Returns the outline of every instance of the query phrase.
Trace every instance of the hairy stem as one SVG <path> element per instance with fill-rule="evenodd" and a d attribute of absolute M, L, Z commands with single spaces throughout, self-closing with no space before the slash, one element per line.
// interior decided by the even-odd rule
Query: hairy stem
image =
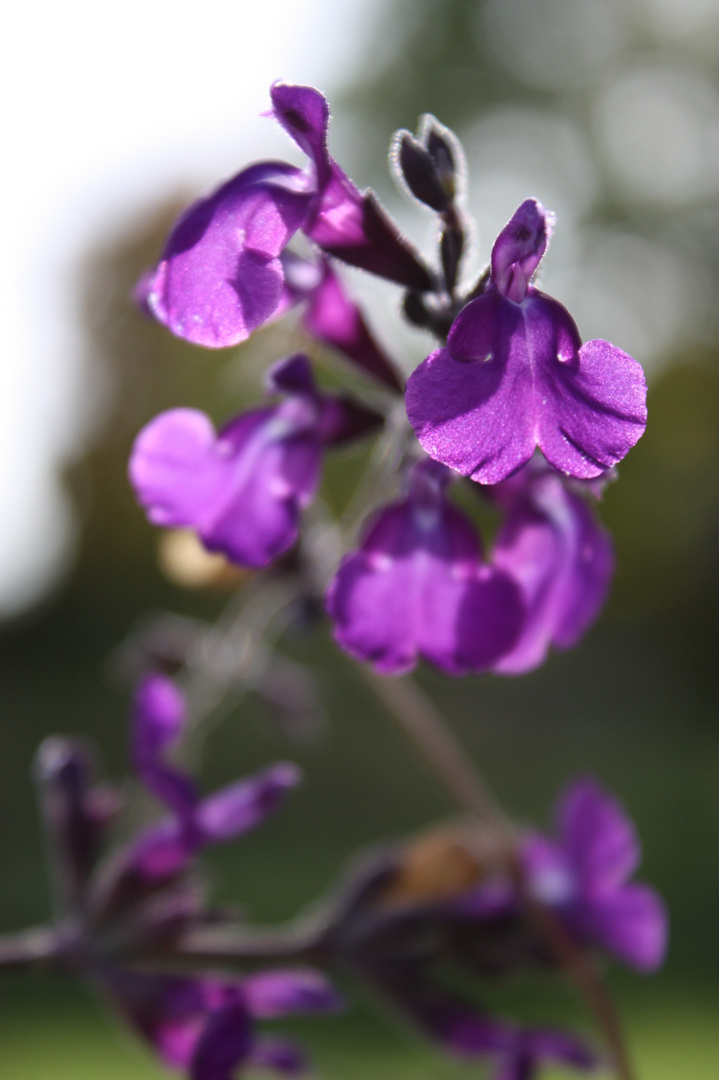
<path fill-rule="evenodd" d="M 32 928 L 13 934 L 0 936 L 0 969 L 22 969 L 46 963 L 53 960 L 58 956 L 59 948 L 57 933 L 53 927 L 41 926 Z"/>

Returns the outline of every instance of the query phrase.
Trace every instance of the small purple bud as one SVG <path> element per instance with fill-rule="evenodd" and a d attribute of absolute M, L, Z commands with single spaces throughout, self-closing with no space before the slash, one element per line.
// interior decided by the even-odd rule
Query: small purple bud
<path fill-rule="evenodd" d="M 59 906 L 65 911 L 81 902 L 85 886 L 96 863 L 105 828 L 117 805 L 117 801 L 110 790 L 94 784 L 95 763 L 89 748 L 78 742 L 58 737 L 49 737 L 40 746 L 35 757 L 34 771 L 40 794 L 41 806 L 47 838 L 48 858 L 52 868 Z"/>

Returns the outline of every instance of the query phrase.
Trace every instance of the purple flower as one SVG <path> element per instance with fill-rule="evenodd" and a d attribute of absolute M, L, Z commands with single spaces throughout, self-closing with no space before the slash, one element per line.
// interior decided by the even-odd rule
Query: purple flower
<path fill-rule="evenodd" d="M 132 744 L 134 766 L 146 786 L 170 809 L 172 816 L 147 829 L 132 842 L 123 859 L 125 871 L 144 880 L 153 881 L 173 877 L 185 869 L 192 858 L 204 847 L 232 839 L 253 829 L 278 808 L 287 793 L 299 781 L 299 769 L 291 762 L 282 762 L 224 788 L 202 799 L 190 778 L 165 760 L 164 754 L 177 743 L 185 725 L 186 711 L 184 698 L 174 683 L 164 675 L 154 674 L 143 679 L 136 693 L 133 725 Z"/>
<path fill-rule="evenodd" d="M 300 511 L 311 501 L 319 482 L 323 448 L 362 433 L 378 423 L 379 417 L 343 398 L 323 394 L 315 385 L 308 359 L 299 354 L 275 366 L 269 376 L 270 389 L 286 396 L 280 403 L 238 415 L 216 434 L 209 417 L 194 409 L 176 409 L 159 415 L 138 434 L 129 462 L 129 476 L 137 496 L 154 525 L 192 527 L 209 550 L 222 552 L 232 561 L 250 567 L 264 567 L 290 547 L 298 537 Z"/>
<path fill-rule="evenodd" d="M 508 509 L 508 515 L 498 535 L 493 552 L 493 564 L 514 578 L 522 589 L 527 611 L 523 629 L 513 649 L 499 660 L 494 670 L 507 674 L 519 674 L 535 668 L 544 661 L 550 646 L 563 650 L 575 645 L 597 616 L 605 600 L 614 568 L 613 547 L 608 533 L 600 526 L 592 509 L 583 498 L 571 490 L 560 474 L 533 461 L 513 477 L 494 489 L 493 496 Z"/>
<path fill-rule="evenodd" d="M 288 251 L 282 256 L 288 304 L 305 301 L 307 305 L 302 320 L 304 328 L 317 340 L 340 351 L 361 369 L 377 378 L 394 391 L 402 391 L 403 383 L 395 366 L 375 341 L 358 306 L 347 296 L 338 277 L 327 258 L 318 263 L 310 262 Z"/>
<path fill-rule="evenodd" d="M 150 1044 L 163 1062 L 170 1067 L 187 1070 L 190 1080 L 232 1080 L 239 1065 L 268 1067 L 292 1076 L 303 1069 L 304 1057 L 294 1043 L 274 1037 L 268 1038 L 256 1032 L 256 1021 L 272 1020 L 292 1014 L 334 1012 L 342 1007 L 342 1001 L 325 977 L 310 969 L 291 969 L 259 972 L 241 979 L 226 979 L 215 977 L 180 977 L 102 966 L 96 974 L 119 1010 Z"/>
<path fill-rule="evenodd" d="M 473 525 L 443 494 L 450 473 L 428 460 L 414 468 L 407 497 L 382 509 L 357 551 L 344 558 L 328 594 L 328 612 L 335 622 L 335 636 L 340 645 L 358 659 L 369 661 L 383 674 L 398 674 L 411 670 L 421 656 L 451 674 L 485 670 L 513 647 L 522 626 L 523 605 L 517 588 L 508 576 L 481 563 L 479 540 Z"/>
<path fill-rule="evenodd" d="M 581 940 L 601 946 L 641 971 L 650 972 L 661 965 L 666 951 L 668 928 L 666 911 L 658 894 L 646 885 L 629 882 L 640 861 L 640 845 L 633 826 L 619 803 L 591 779 L 580 779 L 571 784 L 559 801 L 556 813 L 557 840 L 550 840 L 540 835 L 531 835 L 524 844 L 523 858 L 530 887 L 537 898 L 558 912 L 570 930 Z"/>
<path fill-rule="evenodd" d="M 283 162 L 270 161 L 253 164 L 189 207 L 174 225 L 156 269 L 142 277 L 134 293 L 138 304 L 178 336 L 198 345 L 214 348 L 236 345 L 279 311 L 283 297 L 284 273 L 280 255 L 300 227 L 312 240 L 348 261 L 413 288 L 431 288 L 431 276 L 371 194 L 361 194 L 330 157 L 327 147 L 328 105 L 322 93 L 311 87 L 277 83 L 271 89 L 274 116 L 311 160 L 305 171 Z"/>
<path fill-rule="evenodd" d="M 279 256 L 305 218 L 312 196 L 311 182 L 303 171 L 280 162 L 265 162 L 249 167 L 186 210 L 172 229 L 155 272 L 141 280 L 137 293 L 142 306 L 176 335 L 195 344 L 213 348 L 236 345 L 274 314 L 282 297 L 284 276 Z"/>
<path fill-rule="evenodd" d="M 498 1070 L 492 1076 L 492 1080 L 532 1080 L 544 1065 L 556 1063 L 584 1071 L 592 1071 L 597 1067 L 598 1061 L 595 1055 L 589 1051 L 584 1043 L 563 1031 L 551 1029 L 517 1029 L 505 1028 L 506 1045 L 500 1058 Z"/>
<path fill-rule="evenodd" d="M 642 435 L 646 424 L 645 383 L 641 367 L 632 358 L 603 339 L 582 344 L 575 322 L 562 305 L 529 284 L 547 246 L 553 220 L 537 201 L 526 200 L 497 238 L 492 252 L 490 284 L 485 293 L 467 304 L 458 314 L 449 333 L 447 347 L 432 353 L 408 380 L 406 398 L 408 417 L 428 455 L 483 484 L 497 484 L 528 461 L 538 445 L 552 466 L 570 475 L 586 479 L 595 477 L 621 460 Z"/>
<path fill-rule="evenodd" d="M 372 192 L 361 193 L 331 157 L 327 147 L 329 108 L 323 96 L 312 88 L 278 82 L 270 89 L 275 117 L 310 159 L 314 167 L 315 195 L 302 229 L 308 237 L 324 250 L 348 263 L 407 287 L 422 291 L 433 288 L 432 277 L 400 230 L 384 211 Z"/>

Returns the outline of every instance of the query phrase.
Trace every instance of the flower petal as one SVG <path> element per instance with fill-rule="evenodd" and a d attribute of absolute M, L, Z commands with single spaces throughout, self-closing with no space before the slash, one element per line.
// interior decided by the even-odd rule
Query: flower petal
<path fill-rule="evenodd" d="M 260 1036 L 256 1040 L 253 1048 L 248 1057 L 248 1064 L 261 1068 L 267 1068 L 287 1076 L 298 1076 L 308 1071 L 307 1061 L 304 1053 L 293 1040 L 275 1037 Z"/>
<path fill-rule="evenodd" d="M 595 899 L 587 898 L 582 906 L 580 921 L 581 929 L 611 952 L 640 971 L 649 973 L 660 967 L 665 957 L 668 937 L 668 916 L 662 900 L 653 889 L 645 885 L 631 883 Z"/>
<path fill-rule="evenodd" d="M 290 762 L 281 762 L 236 783 L 221 789 L 201 802 L 196 813 L 196 826 L 205 843 L 216 843 L 226 841 L 252 830 L 278 809 L 287 794 L 302 778 L 298 766 Z"/>
<path fill-rule="evenodd" d="M 241 1000 L 235 999 L 210 1013 L 198 1040 L 190 1065 L 190 1080 L 232 1080 L 236 1067 L 247 1059 L 252 1050 L 254 1039 L 253 1025 L 246 1007 Z"/>
<path fill-rule="evenodd" d="M 562 844 L 583 888 L 595 892 L 612 890 L 626 881 L 636 869 L 640 860 L 640 847 L 635 828 L 619 802 L 591 778 L 583 778 L 573 782 L 559 799 L 556 815 Z"/>
<path fill-rule="evenodd" d="M 512 651 L 501 659 L 495 670 L 507 674 L 517 674 L 531 670 L 543 662 L 551 644 L 560 649 L 570 648 L 578 641 L 597 616 L 605 600 L 614 568 L 613 547 L 608 533 L 599 525 L 593 512 L 583 499 L 567 490 L 559 474 L 547 472 L 537 475 L 527 474 L 525 492 L 516 499 L 498 536 L 492 562 L 519 582 L 527 607 L 527 617 L 519 641 Z"/>
<path fill-rule="evenodd" d="M 296 542 L 300 509 L 310 501 L 319 479 L 321 449 L 314 429 L 320 417 L 319 406 L 308 398 L 297 397 L 272 408 L 243 413 L 216 436 L 208 418 L 196 410 L 178 409 L 160 415 L 138 434 L 130 460 L 129 475 L 139 500 L 153 524 L 194 527 L 209 550 L 219 550 L 237 564 L 262 568 Z"/>
<path fill-rule="evenodd" d="M 594 340 L 582 345 L 576 360 L 564 362 L 556 361 L 539 370 L 538 391 L 546 396 L 550 404 L 539 416 L 538 443 L 548 460 L 557 468 L 573 476 L 588 479 L 595 477 L 619 462 L 638 441 L 646 427 L 646 384 L 642 369 L 636 360 L 606 341 Z"/>
<path fill-rule="evenodd" d="M 144 284 L 141 295 L 146 307 L 176 335 L 201 346 L 216 348 L 238 344 L 274 313 L 282 298 L 283 272 L 278 256 L 305 219 L 312 195 L 304 172 L 285 163 L 267 162 L 248 168 L 220 187 L 216 192 L 190 206 L 173 228 L 152 281 Z"/>
<path fill-rule="evenodd" d="M 336 623 L 335 635 L 340 645 L 353 655 L 373 663 L 379 672 L 396 674 L 412 669 L 420 655 L 451 674 L 485 669 L 511 647 L 519 632 L 524 609 L 516 587 L 510 579 L 479 564 L 479 540 L 471 522 L 426 482 L 427 469 L 416 472 L 410 497 L 382 510 L 359 549 L 344 560 L 328 594 L 328 611 Z"/>
<path fill-rule="evenodd" d="M 536 445 L 532 370 L 519 307 L 493 291 L 470 303 L 456 318 L 450 339 L 456 347 L 456 356 L 448 347 L 432 353 L 410 376 L 406 390 L 406 405 L 408 418 L 422 446 L 432 458 L 481 483 L 496 484 L 531 458 Z"/>
<path fill-rule="evenodd" d="M 554 222 L 554 214 L 546 211 L 536 199 L 528 199 L 523 202 L 497 238 L 493 247 L 491 261 L 491 278 L 501 295 L 518 304 L 524 299 L 532 277 L 546 251 Z"/>
<path fill-rule="evenodd" d="M 163 761 L 162 752 L 172 746 L 180 737 L 186 718 L 186 707 L 184 697 L 172 680 L 161 674 L 156 673 L 148 676 L 139 684 L 135 697 L 132 737 L 132 754 L 134 766 L 144 783 L 153 794 L 182 818 L 192 814 L 197 801 L 196 787 L 187 775 Z"/>
<path fill-rule="evenodd" d="M 260 972 L 246 977 L 243 982 L 243 992 L 252 1016 L 258 1019 L 272 1019 L 294 1013 L 334 1012 L 343 1007 L 343 1001 L 325 976 L 311 969 L 288 969 Z"/>

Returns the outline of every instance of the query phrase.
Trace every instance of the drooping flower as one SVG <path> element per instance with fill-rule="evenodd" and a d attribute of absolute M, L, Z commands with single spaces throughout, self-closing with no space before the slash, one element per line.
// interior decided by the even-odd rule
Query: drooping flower
<path fill-rule="evenodd" d="M 274 116 L 311 160 L 306 170 L 278 161 L 259 162 L 240 172 L 210 194 L 191 205 L 173 226 L 156 269 L 142 277 L 135 294 L 140 305 L 176 335 L 198 345 L 213 348 L 232 346 L 242 341 L 277 312 L 283 299 L 284 271 L 280 256 L 299 228 L 328 251 L 383 276 L 420 289 L 431 287 L 431 278 L 418 257 L 370 193 L 362 195 L 331 158 L 327 149 L 328 105 L 322 93 L 311 87 L 277 83 L 271 89 Z"/>
<path fill-rule="evenodd" d="M 379 422 L 379 417 L 345 398 L 322 393 L 315 384 L 308 359 L 299 354 L 275 366 L 269 374 L 269 390 L 286 395 L 280 403 L 238 415 L 217 434 L 208 416 L 194 409 L 175 409 L 159 415 L 138 434 L 129 462 L 129 476 L 137 496 L 154 525 L 193 528 L 209 551 L 221 551 L 231 560 L 247 567 L 263 567 L 285 551 L 297 540 L 300 512 L 311 501 L 319 482 L 323 448 L 364 433 Z"/>
<path fill-rule="evenodd" d="M 485 670 L 513 647 L 521 628 L 524 608 L 516 586 L 509 576 L 482 563 L 478 536 L 473 525 L 449 500 L 443 492 L 451 476 L 446 469 L 426 460 L 414 468 L 407 497 L 384 508 L 376 518 L 357 551 L 344 558 L 328 594 L 328 610 L 335 623 L 335 635 L 339 644 L 358 659 L 371 662 L 381 673 L 398 674 L 411 670 L 421 656 L 451 674 Z"/>
<path fill-rule="evenodd" d="M 606 341 L 596 340 L 583 344 L 571 315 L 562 305 L 529 283 L 548 245 L 553 219 L 535 199 L 524 202 L 494 243 L 489 288 L 460 311 L 451 328 L 446 347 L 433 352 L 414 372 L 407 383 L 406 401 L 408 417 L 428 455 L 483 484 L 497 484 L 529 460 L 538 446 L 553 467 L 575 477 L 594 478 L 621 460 L 642 435 L 646 424 L 646 390 L 642 368 L 631 357 Z"/>
<path fill-rule="evenodd" d="M 282 257 L 285 274 L 285 286 L 289 303 L 307 302 L 302 319 L 303 326 L 313 338 L 340 351 L 361 369 L 381 381 L 393 391 L 402 391 L 403 383 L 396 367 L 374 339 L 358 306 L 347 295 L 328 258 L 324 258 L 319 262 L 311 262 L 288 251 Z"/>
<path fill-rule="evenodd" d="M 648 886 L 630 881 L 640 861 L 640 844 L 634 828 L 618 801 L 593 780 L 581 779 L 571 784 L 561 797 L 556 810 L 556 841 L 534 834 L 527 838 L 523 848 L 523 857 L 529 885 L 537 899 L 555 909 L 570 930 L 579 940 L 600 946 L 641 971 L 651 972 L 661 965 L 666 951 L 668 928 L 666 911 L 659 895 Z"/>
<path fill-rule="evenodd" d="M 605 600 L 614 568 L 613 546 L 608 533 L 601 526 L 588 502 L 569 487 L 560 474 L 534 461 L 493 490 L 492 494 L 509 512 L 498 535 L 493 552 L 493 564 L 513 577 L 521 587 L 527 611 L 522 631 L 514 648 L 499 660 L 494 670 L 507 674 L 519 674 L 533 669 L 543 662 L 550 647 L 565 650 L 575 645 L 596 618 Z"/>

